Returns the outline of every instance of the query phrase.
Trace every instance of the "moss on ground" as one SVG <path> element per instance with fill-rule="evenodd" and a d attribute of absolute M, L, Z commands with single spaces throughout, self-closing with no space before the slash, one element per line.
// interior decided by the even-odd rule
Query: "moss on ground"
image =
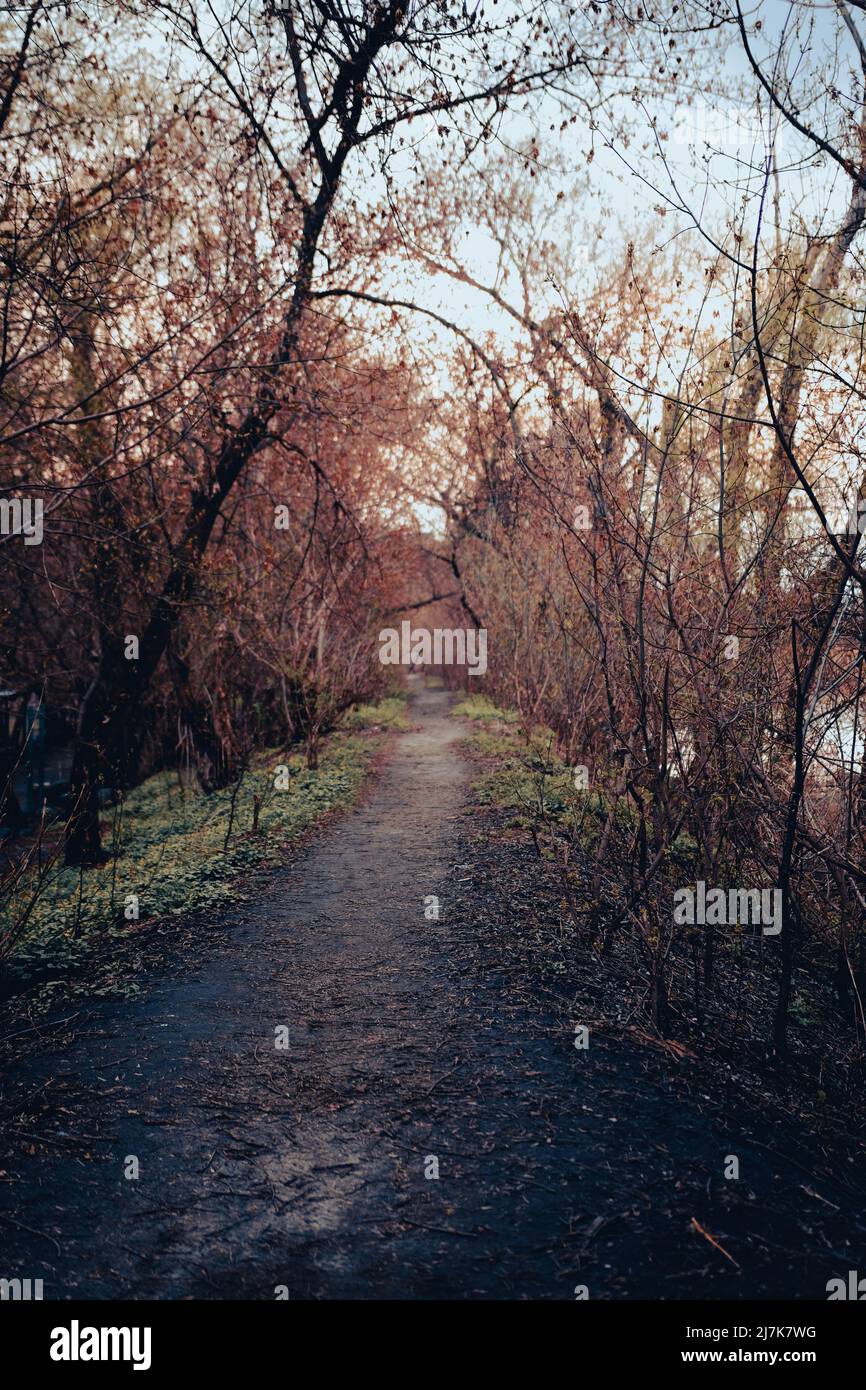
<path fill-rule="evenodd" d="M 577 803 L 584 805 L 594 794 L 575 790 L 573 772 L 556 753 L 554 733 L 541 725 L 530 733 L 521 725 L 518 712 L 501 709 L 484 696 L 470 696 L 455 705 L 450 712 L 456 717 L 467 718 L 474 722 L 469 742 L 471 752 L 483 766 L 483 770 L 472 786 L 478 804 L 521 810 L 526 814 L 518 819 L 527 824 L 531 818 L 543 813 L 554 820 L 572 811 Z"/>
<path fill-rule="evenodd" d="M 406 712 L 406 696 L 401 694 L 387 697 L 374 704 L 363 704 L 355 706 L 344 715 L 341 721 L 341 728 L 349 730 L 405 729 L 409 727 Z"/>
<path fill-rule="evenodd" d="M 473 721 L 468 749 L 481 769 L 471 788 L 476 804 L 516 812 L 509 825 L 526 829 L 542 827 L 575 839 L 585 851 L 591 852 L 598 841 L 612 802 L 607 794 L 600 788 L 583 789 L 575 784 L 574 769 L 557 754 L 555 733 L 548 727 L 538 725 L 531 732 L 521 725 L 519 713 L 502 709 L 483 696 L 469 696 L 452 707 L 452 715 Z M 686 867 L 695 860 L 696 844 L 688 835 L 681 834 L 670 849 L 670 857 Z M 615 806 L 615 824 L 625 828 L 635 824 L 636 810 L 621 797 Z"/>
<path fill-rule="evenodd" d="M 220 908 L 242 897 L 249 872 L 279 858 L 283 850 L 329 814 L 352 807 L 389 730 L 406 727 L 404 697 L 390 697 L 375 705 L 356 706 L 343 717 L 339 728 L 322 742 L 317 770 L 306 769 L 303 751 L 267 750 L 256 756 L 242 777 L 233 784 L 207 795 L 183 788 L 175 771 L 159 772 L 128 793 L 121 806 L 109 808 L 103 821 L 105 846 L 113 858 L 102 867 L 81 871 L 55 862 L 40 876 L 35 869 L 21 879 L 0 906 L 0 941 L 26 913 L 26 926 L 15 935 L 14 951 L 5 964 L 7 991 L 30 979 L 84 969 L 93 951 L 129 934 L 137 922 Z M 257 834 L 252 830 L 255 798 L 261 803 Z M 282 791 L 275 786 L 277 767 L 285 768 Z M 138 899 L 138 919 L 131 915 L 133 894 Z"/>
<path fill-rule="evenodd" d="M 474 720 L 487 721 L 496 721 L 511 725 L 519 723 L 519 715 L 514 711 L 504 709 L 496 705 L 485 696 L 479 695 L 469 695 L 454 705 L 451 712 L 456 717 L 467 717 Z"/>

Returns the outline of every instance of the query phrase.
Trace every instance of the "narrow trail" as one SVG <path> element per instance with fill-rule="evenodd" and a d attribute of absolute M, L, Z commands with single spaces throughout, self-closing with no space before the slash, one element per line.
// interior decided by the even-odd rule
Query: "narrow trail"
<path fill-rule="evenodd" d="M 732 1140 L 663 1084 L 647 1087 L 629 1044 L 598 1042 L 589 1061 L 575 1053 L 562 1022 L 514 1004 L 501 964 L 474 940 L 464 862 L 468 772 L 456 747 L 464 731 L 449 715 L 446 692 L 421 691 L 410 704 L 411 731 L 400 736 L 368 800 L 318 837 L 293 867 L 273 873 L 256 902 L 243 904 L 227 940 L 187 978 L 158 980 L 140 1002 L 96 1005 L 68 1051 L 37 1056 L 27 1084 L 48 1098 L 37 1125 L 48 1146 L 20 1156 L 0 1189 L 3 1276 L 43 1278 L 46 1298 L 272 1298 L 281 1286 L 291 1298 L 573 1298 L 575 1285 L 586 1282 L 592 1297 L 752 1296 L 764 1290 L 689 1231 L 690 1215 L 747 1222 L 770 1209 L 777 1173 L 744 1142 L 737 1149 L 753 1178 L 732 1215 L 726 1192 L 706 1205 Z M 784 1273 L 767 1287 L 778 1296 L 823 1296 L 818 1286 L 803 1293 L 803 1262 L 788 1287 Z M 786 1206 L 777 1213 L 774 1238 L 797 1245 L 796 1219 Z M 425 921 L 424 898 L 440 898 L 441 920 Z M 828 1278 L 842 1257 L 828 1240 Z M 139 1160 L 138 1180 L 123 1177 L 131 1156 Z M 275 1047 L 277 1028 L 289 1030 L 286 1049 Z"/>

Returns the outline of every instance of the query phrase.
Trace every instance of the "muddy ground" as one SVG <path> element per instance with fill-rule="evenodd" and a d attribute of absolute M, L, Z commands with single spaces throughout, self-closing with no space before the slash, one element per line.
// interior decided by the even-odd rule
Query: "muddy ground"
<path fill-rule="evenodd" d="M 826 1280 L 866 1266 L 865 1175 L 822 1133 L 808 1133 L 781 1109 L 746 1100 L 685 1060 L 593 1022 L 588 1050 L 574 1048 L 574 1026 L 590 1016 L 585 1001 L 539 985 L 525 965 L 519 936 L 532 917 L 532 855 L 491 840 L 468 794 L 470 770 L 460 750 L 465 728 L 449 716 L 447 692 L 427 689 L 412 698 L 412 730 L 399 736 L 366 802 L 313 839 L 296 863 L 263 879 L 253 900 L 223 915 L 192 968 L 161 969 L 140 1000 L 92 1004 L 66 1024 L 6 1039 L 18 1062 L 3 1082 L 0 1196 L 0 1277 L 43 1278 L 45 1298 L 275 1298 L 443 1298 L 572 1299 L 581 1285 L 591 1298 L 826 1298 Z M 425 897 L 440 898 L 439 921 L 425 919 Z M 724 1178 L 728 1154 L 739 1158 L 739 1180 Z"/>

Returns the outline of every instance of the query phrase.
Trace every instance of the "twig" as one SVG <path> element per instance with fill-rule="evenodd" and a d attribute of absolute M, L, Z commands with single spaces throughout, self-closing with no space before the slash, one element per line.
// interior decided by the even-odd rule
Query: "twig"
<path fill-rule="evenodd" d="M 738 1269 L 742 1268 L 739 1264 L 709 1232 L 698 1222 L 696 1218 L 692 1217 L 691 1222 L 692 1227 Z"/>

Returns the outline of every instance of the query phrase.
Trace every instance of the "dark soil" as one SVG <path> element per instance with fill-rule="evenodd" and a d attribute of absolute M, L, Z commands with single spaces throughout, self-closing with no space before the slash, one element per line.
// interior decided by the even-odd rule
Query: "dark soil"
<path fill-rule="evenodd" d="M 271 1298 L 283 1286 L 292 1298 L 459 1298 L 572 1299 L 583 1284 L 591 1298 L 826 1298 L 826 1280 L 866 1266 L 866 1184 L 855 1154 L 830 1131 L 808 1130 L 779 1099 L 745 1095 L 733 1077 L 598 1017 L 589 992 L 576 998 L 538 934 L 532 848 L 497 838 L 467 799 L 468 771 L 445 691 L 423 691 L 411 706 L 417 727 L 400 737 L 368 801 L 308 845 L 299 862 L 265 880 L 257 900 L 220 918 L 192 970 L 161 969 L 141 1000 L 87 1005 L 72 1019 L 7 1040 L 0 1148 L 0 1277 L 43 1278 L 46 1298 Z M 574 1048 L 575 1024 L 592 1024 L 588 1050 Z M 440 920 L 425 920 L 425 897 L 440 898 Z M 724 1178 L 727 1155 L 739 1157 L 739 1180 Z M 137 1181 L 123 1176 L 133 1155 L 141 1168 Z M 288 1028 L 288 1049 L 274 1046 L 280 1027 Z"/>

